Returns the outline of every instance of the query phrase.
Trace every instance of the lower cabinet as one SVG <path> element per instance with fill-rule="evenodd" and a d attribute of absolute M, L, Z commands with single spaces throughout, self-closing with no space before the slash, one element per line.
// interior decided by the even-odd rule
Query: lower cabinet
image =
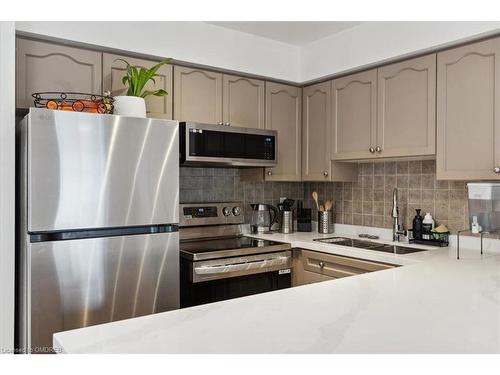
<path fill-rule="evenodd" d="M 293 286 L 297 286 L 340 278 L 344 277 L 353 276 L 365 273 L 388 269 L 396 267 L 395 265 L 364 260 L 303 249 L 297 248 L 293 250 Z"/>

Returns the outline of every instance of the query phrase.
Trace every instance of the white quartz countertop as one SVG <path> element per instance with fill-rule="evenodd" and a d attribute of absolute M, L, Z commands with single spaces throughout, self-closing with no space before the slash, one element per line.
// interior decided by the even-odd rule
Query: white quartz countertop
<path fill-rule="evenodd" d="M 418 263 L 431 258 L 442 257 L 446 254 L 452 256 L 454 252 L 450 252 L 448 248 L 444 249 L 435 247 L 404 243 L 396 243 L 399 245 L 425 249 L 430 251 L 417 252 L 403 255 L 393 254 L 370 250 L 349 247 L 315 241 L 316 239 L 336 237 L 342 237 L 355 238 L 366 241 L 388 244 L 396 244 L 390 240 L 384 239 L 371 240 L 364 238 L 359 238 L 356 236 L 348 233 L 320 234 L 313 232 L 298 232 L 300 233 L 286 234 L 274 233 L 257 235 L 247 234 L 248 236 L 281 242 L 291 243 L 292 248 L 303 248 L 331 254 L 343 255 L 357 258 L 389 263 L 397 265 L 406 265 Z"/>
<path fill-rule="evenodd" d="M 319 243 L 312 240 L 323 236 L 316 233 L 297 233 L 289 235 L 273 234 L 258 237 L 288 242 L 297 247 L 402 265 L 402 267 L 246 297 L 58 333 L 54 335 L 54 345 L 66 353 L 500 353 L 500 257 L 498 251 L 489 249 L 481 256 L 478 250 L 461 250 L 461 259 L 456 261 L 456 248 L 434 248 L 430 251 L 401 255 L 395 255 Z"/>

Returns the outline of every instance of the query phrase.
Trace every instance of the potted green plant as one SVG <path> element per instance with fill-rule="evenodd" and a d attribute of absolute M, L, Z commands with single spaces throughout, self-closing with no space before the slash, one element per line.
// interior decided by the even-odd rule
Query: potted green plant
<path fill-rule="evenodd" d="M 156 77 L 158 69 L 164 65 L 170 63 L 171 59 L 166 59 L 148 69 L 143 67 L 131 65 L 125 59 L 117 59 L 114 61 L 123 61 L 126 65 L 126 69 L 125 74 L 122 79 L 122 83 L 128 87 L 126 95 L 116 96 L 114 98 L 114 113 L 120 115 L 138 117 L 146 117 L 146 108 L 144 98 L 150 95 L 159 96 L 164 96 L 169 94 L 166 91 L 162 89 L 151 91 L 145 89 L 146 84 L 150 81 L 156 84 L 154 77 Z"/>

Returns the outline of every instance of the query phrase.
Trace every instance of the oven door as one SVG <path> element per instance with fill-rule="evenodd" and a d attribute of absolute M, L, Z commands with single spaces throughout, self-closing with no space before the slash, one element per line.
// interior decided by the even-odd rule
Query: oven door
<path fill-rule="evenodd" d="M 181 307 L 187 307 L 255 294 L 291 287 L 291 271 L 292 263 L 290 250 L 281 252 L 240 257 L 228 258 L 194 262 L 185 259 L 181 259 Z"/>
<path fill-rule="evenodd" d="M 272 130 L 245 128 L 234 128 L 207 124 L 187 123 L 181 123 L 181 162 L 186 165 L 212 165 L 219 166 L 223 165 L 232 166 L 263 167 L 271 167 L 277 165 L 277 132 Z"/>

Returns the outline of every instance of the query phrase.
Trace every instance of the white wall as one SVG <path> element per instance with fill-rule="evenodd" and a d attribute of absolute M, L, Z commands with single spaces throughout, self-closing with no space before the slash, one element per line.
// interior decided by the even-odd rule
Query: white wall
<path fill-rule="evenodd" d="M 296 82 L 299 81 L 299 47 L 201 22 L 16 22 L 16 30 L 39 34 L 140 53 L 165 57 L 171 57 L 177 60 L 200 64 Z"/>
<path fill-rule="evenodd" d="M 449 44 L 451 42 L 468 39 L 475 36 L 500 32 L 500 22 L 367 22 L 328 37 L 318 40 L 303 47 L 300 52 L 300 81 L 305 82 L 327 76 L 355 69 L 367 65 L 429 49 Z"/>
<path fill-rule="evenodd" d="M 500 32 L 500 21 L 490 22 L 366 22 L 359 25 L 301 47 L 295 46 L 201 22 L 16 22 L 16 29 L 22 32 L 26 32 L 151 55 L 170 57 L 182 61 L 264 76 L 294 82 L 305 82 L 348 71 L 365 66 L 446 45 L 458 41 L 464 41 L 474 37 Z"/>
<path fill-rule="evenodd" d="M 13 349 L 14 329 L 14 247 L 15 228 L 14 224 L 15 174 L 15 104 L 14 100 L 15 84 L 15 27 L 14 22 L 0 22 L 0 353 Z"/>

